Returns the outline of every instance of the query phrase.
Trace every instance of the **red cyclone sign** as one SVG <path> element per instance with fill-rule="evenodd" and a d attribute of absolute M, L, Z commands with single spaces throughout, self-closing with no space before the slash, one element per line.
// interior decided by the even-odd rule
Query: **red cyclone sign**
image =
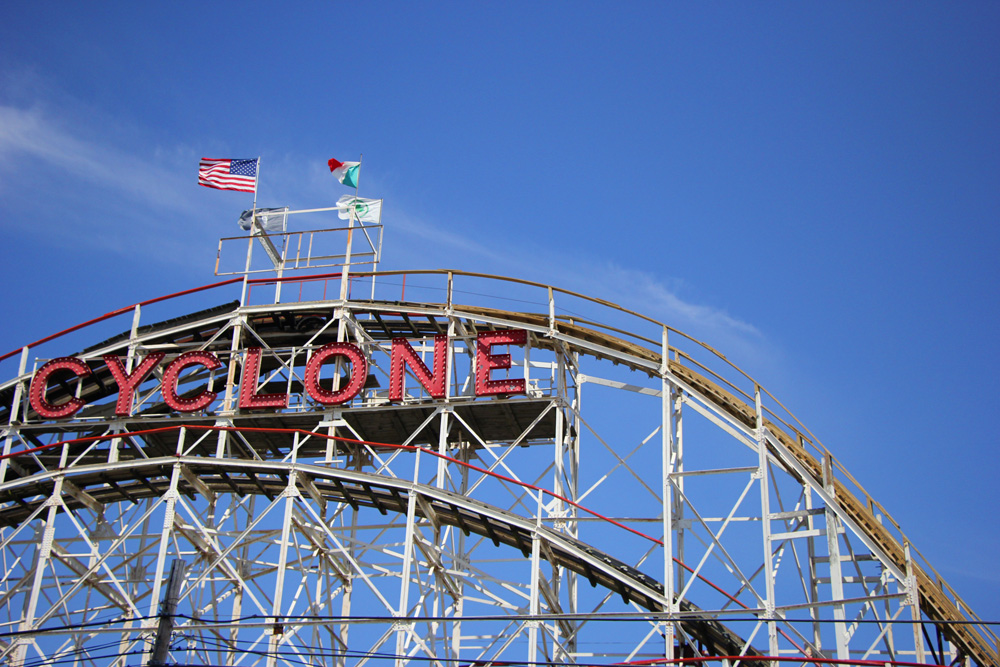
<path fill-rule="evenodd" d="M 361 391 L 368 373 L 368 360 L 361 348 L 351 342 L 329 343 L 314 351 L 305 367 L 304 388 L 307 395 L 321 405 L 337 405 L 349 402 Z M 448 335 L 435 336 L 432 369 L 428 367 L 405 338 L 393 339 L 391 349 L 389 401 L 402 401 L 406 367 L 433 399 L 445 398 L 450 342 Z M 491 379 L 491 371 L 509 369 L 512 365 L 511 354 L 494 354 L 494 346 L 527 344 L 527 332 L 523 330 L 484 331 L 476 336 L 475 396 L 525 393 L 524 378 Z M 29 402 L 33 410 L 43 419 L 60 419 L 70 417 L 87 405 L 83 399 L 72 397 L 59 404 L 52 404 L 46 397 L 50 381 L 58 372 L 66 383 L 66 373 L 74 377 L 83 377 L 93 373 L 85 361 L 75 357 L 61 357 L 47 362 L 33 376 L 29 390 Z M 195 396 L 178 396 L 178 385 L 182 371 L 194 366 L 216 371 L 225 365 L 213 352 L 191 351 L 178 356 L 167 363 L 162 373 L 160 390 L 164 403 L 176 412 L 191 413 L 206 409 L 216 399 L 217 393 L 206 389 Z M 121 417 L 130 416 L 134 392 L 164 360 L 165 352 L 152 352 L 141 359 L 132 371 L 128 373 L 121 357 L 107 354 L 103 359 L 119 390 L 114 415 Z M 242 410 L 285 408 L 289 405 L 289 393 L 257 393 L 262 351 L 260 347 L 245 350 L 239 389 L 238 407 Z M 323 364 L 338 361 L 351 369 L 347 383 L 335 391 L 322 386 L 320 375 Z"/>

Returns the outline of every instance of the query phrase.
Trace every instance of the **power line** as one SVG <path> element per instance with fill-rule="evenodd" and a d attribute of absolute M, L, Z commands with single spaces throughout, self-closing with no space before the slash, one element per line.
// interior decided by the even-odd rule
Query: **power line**
<path fill-rule="evenodd" d="M 624 613 L 597 614 L 493 615 L 467 616 L 409 616 L 405 617 L 356 615 L 348 616 L 293 615 L 278 616 L 251 615 L 230 619 L 214 619 L 177 614 L 173 617 L 185 620 L 191 623 L 179 626 L 177 630 L 192 630 L 200 626 L 217 628 L 226 626 L 246 628 L 295 623 L 314 625 L 329 623 L 385 623 L 408 622 L 416 623 L 435 622 L 469 622 L 552 621 L 625 622 L 641 620 L 656 621 L 675 621 L 724 620 L 728 622 L 768 622 L 814 624 L 929 625 L 954 626 L 1000 626 L 1000 621 L 970 620 L 854 619 L 766 617 L 750 615 L 743 616 L 679 614 L 672 617 L 654 612 Z M 25 630 L 0 632 L 0 638 L 58 634 L 97 627 L 105 627 L 117 624 L 155 619 L 160 616 L 143 616 Z M 132 632 L 151 632 L 150 628 L 137 627 L 126 630 Z"/>

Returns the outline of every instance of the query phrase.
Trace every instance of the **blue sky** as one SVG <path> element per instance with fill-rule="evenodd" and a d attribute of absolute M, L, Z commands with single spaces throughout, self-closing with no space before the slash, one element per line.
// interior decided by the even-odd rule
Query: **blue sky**
<path fill-rule="evenodd" d="M 236 218 L 253 198 L 196 186 L 199 157 L 261 157 L 260 204 L 310 207 L 329 205 L 347 191 L 331 179 L 325 160 L 364 157 L 360 193 L 385 199 L 385 268 L 455 268 L 528 278 L 604 298 L 662 319 L 715 345 L 777 395 L 893 514 L 944 576 L 985 619 L 1000 620 L 1000 530 L 995 489 L 998 435 L 994 429 L 1000 249 L 1000 5 L 993 3 L 596 3 L 304 3 L 288 10 L 275 3 L 65 3 L 10 3 L 0 24 L 0 242 L 6 286 L 2 352 L 126 304 L 211 282 L 218 237 L 237 235 Z"/>

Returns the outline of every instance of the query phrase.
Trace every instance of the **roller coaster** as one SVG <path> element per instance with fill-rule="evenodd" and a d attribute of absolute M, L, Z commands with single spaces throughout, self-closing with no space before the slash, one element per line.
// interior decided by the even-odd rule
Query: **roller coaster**
<path fill-rule="evenodd" d="M 717 351 L 662 322 L 596 298 L 530 281 L 458 271 L 355 271 L 349 253 L 337 272 L 252 278 L 250 259 L 239 277 L 130 306 L 3 355 L 12 377 L 0 386 L 3 451 L 0 460 L 0 664 L 148 665 L 397 665 L 707 664 L 998 665 L 998 638 L 924 558 L 887 511 L 777 399 Z M 311 269 L 309 257 L 288 258 L 289 238 L 260 233 L 278 267 Z"/>

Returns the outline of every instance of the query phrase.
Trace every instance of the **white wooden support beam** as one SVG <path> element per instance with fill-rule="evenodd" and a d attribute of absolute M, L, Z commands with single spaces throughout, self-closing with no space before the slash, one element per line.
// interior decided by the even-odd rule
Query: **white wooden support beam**
<path fill-rule="evenodd" d="M 216 494 L 195 474 L 185 465 L 180 465 L 180 471 L 186 482 L 191 486 L 210 503 L 216 503 Z"/>
<path fill-rule="evenodd" d="M 773 542 L 797 538 L 810 537 L 821 537 L 825 535 L 825 531 L 820 529 L 805 529 L 807 530 L 802 530 L 778 533 L 774 533 L 770 536 Z"/>
<path fill-rule="evenodd" d="M 461 583 L 457 581 L 455 576 L 449 572 L 442 560 L 440 552 L 435 545 L 424 540 L 415 540 L 415 546 L 419 549 L 426 559 L 429 565 L 429 569 L 435 572 L 435 575 L 444 587 L 447 594 L 450 595 L 455 602 L 459 601 L 461 597 Z M 418 503 L 422 507 L 426 506 L 423 497 L 418 495 Z"/>
<path fill-rule="evenodd" d="M 436 487 L 442 489 L 446 488 L 446 477 L 448 473 L 446 457 L 448 453 L 447 448 L 448 444 L 447 439 L 450 428 L 450 416 L 452 411 L 451 407 L 441 408 L 440 415 L 438 451 L 439 455 L 437 462 Z M 450 373 L 446 377 L 446 397 L 450 384 Z M 449 345 L 449 364 L 446 368 L 451 368 L 451 358 L 452 353 Z M 453 329 L 453 325 L 449 325 L 449 330 Z"/>
<path fill-rule="evenodd" d="M 298 472 L 296 476 L 297 483 L 302 487 L 313 501 L 319 506 L 321 513 L 325 514 L 327 502 L 315 484 L 310 476 L 302 472 Z"/>
<path fill-rule="evenodd" d="M 666 604 L 663 610 L 668 615 L 663 624 L 664 646 L 664 657 L 668 662 L 675 659 L 675 632 L 674 617 L 677 612 L 676 595 L 676 578 L 674 562 L 674 508 L 673 495 L 674 452 L 675 448 L 672 414 L 673 410 L 669 379 L 669 331 L 667 327 L 662 327 L 660 376 L 661 382 L 660 396 L 661 400 L 660 412 L 661 422 L 661 490 L 663 545 L 663 581 Z"/>
<path fill-rule="evenodd" d="M 54 540 L 56 515 L 61 506 L 60 497 L 62 485 L 64 481 L 61 477 L 56 477 L 53 492 L 46 504 L 48 510 L 41 542 L 37 547 L 38 551 L 31 588 L 27 598 L 26 607 L 21 623 L 18 629 L 23 632 L 33 629 L 42 582 L 45 572 L 48 568 Z M 4 651 L 0 652 L 0 659 L 13 652 L 10 664 L 16 667 L 23 665 L 28 644 L 32 641 L 30 637 L 18 636 Z"/>
<path fill-rule="evenodd" d="M 778 637 L 775 616 L 776 603 L 775 574 L 773 564 L 773 542 L 771 533 L 770 504 L 769 465 L 760 386 L 755 384 L 755 408 L 756 422 L 755 435 L 759 467 L 755 475 L 760 486 L 762 536 L 763 548 L 763 572 L 765 579 L 766 598 L 765 603 L 765 615 L 768 619 L 767 627 L 770 655 L 778 656 Z"/>
<path fill-rule="evenodd" d="M 63 491 L 92 511 L 98 514 L 103 514 L 103 505 L 87 492 L 81 489 L 67 479 L 63 479 Z"/>
<path fill-rule="evenodd" d="M 234 403 L 236 383 L 237 361 L 238 356 L 237 351 L 240 349 L 245 316 L 241 314 L 237 316 L 231 324 L 233 328 L 232 342 L 230 348 L 230 355 L 227 372 L 226 389 L 224 396 L 221 415 L 231 415 L 235 413 Z M 245 304 L 245 296 L 241 298 L 241 304 Z M 244 291 L 246 288 L 246 279 L 244 282 Z M 220 445 L 221 447 L 222 441 L 220 436 Z M 249 254 L 248 256 L 248 266 L 249 264 Z"/>
<path fill-rule="evenodd" d="M 583 383 L 587 382 L 612 388 L 626 390 L 636 393 L 658 397 L 662 395 L 662 389 L 656 389 L 629 384 L 619 381 L 612 380 L 584 374 L 579 374 L 577 377 L 578 382 Z"/>
<path fill-rule="evenodd" d="M 277 663 L 278 649 L 284 637 L 283 625 L 280 620 L 283 609 L 283 592 L 289 552 L 292 547 L 290 539 L 290 530 L 292 523 L 292 516 L 293 504 L 299 493 L 296 484 L 297 473 L 293 471 L 289 476 L 288 485 L 283 493 L 284 499 L 284 511 L 279 549 L 279 553 L 271 618 L 273 625 L 269 641 L 269 647 L 266 665 L 270 667 L 275 667 Z"/>
<path fill-rule="evenodd" d="M 79 578 L 85 580 L 87 584 L 125 612 L 129 612 L 129 602 L 113 587 L 102 581 L 102 576 L 80 561 L 77 557 L 70 554 L 66 548 L 57 543 L 52 544 L 52 557 L 62 563 Z"/>
<path fill-rule="evenodd" d="M 413 560 L 414 542 L 414 535 L 416 528 L 416 513 L 417 495 L 415 490 L 411 488 L 408 499 L 407 515 L 404 546 L 400 580 L 399 604 L 395 614 L 398 619 L 395 624 L 396 630 L 396 667 L 405 667 L 405 641 L 410 632 L 411 624 L 404 621 L 408 614 L 409 600 L 409 591 L 411 583 L 411 572 Z M 414 464 L 414 488 L 419 482 L 420 451 L 418 449 Z"/>
<path fill-rule="evenodd" d="M 174 526 L 178 532 L 184 536 L 192 545 L 195 549 L 199 550 L 204 557 L 211 558 L 215 556 L 218 552 L 217 548 L 213 545 L 199 532 L 197 528 L 187 523 L 180 515 L 175 513 L 174 516 Z"/>
<path fill-rule="evenodd" d="M 23 379 L 17 382 L 14 387 L 14 394 L 11 405 L 8 425 L 12 427 L 18 420 L 19 410 L 21 406 L 22 396 L 27 379 Z M 6 474 L 11 461 L 7 456 L 10 452 L 12 441 L 10 434 L 13 430 L 12 428 L 5 439 L 3 450 L 4 457 L 0 462 L 0 484 L 6 481 Z M 22 348 L 19 364 L 18 378 L 24 378 L 28 356 L 29 356 L 29 348 L 26 346 Z"/>
<path fill-rule="evenodd" d="M 538 633 L 539 622 L 536 617 L 540 614 L 540 602 L 539 598 L 540 588 L 540 542 L 539 531 L 541 527 L 541 519 L 543 512 L 542 493 L 538 491 L 537 496 L 536 523 L 535 530 L 532 534 L 532 550 L 530 562 L 530 581 L 529 614 L 532 618 L 528 623 L 528 665 L 535 665 L 537 661 Z"/>
<path fill-rule="evenodd" d="M 147 618 L 151 619 L 155 617 L 160 598 L 160 592 L 164 575 L 167 552 L 175 527 L 176 507 L 181 464 L 179 462 L 173 466 L 170 484 L 164 496 L 165 504 L 163 527 L 160 537 L 156 563 L 156 572 L 153 582 L 153 586 Z M 151 647 L 146 645 L 143 652 L 142 662 L 145 663 L 149 660 Z M 145 628 L 151 628 L 157 625 L 155 621 L 146 620 L 143 624 Z"/>
<path fill-rule="evenodd" d="M 685 562 L 685 530 L 689 525 L 685 518 L 684 508 L 686 495 L 685 488 L 686 473 L 684 459 L 683 409 L 685 402 L 685 396 L 681 387 L 674 382 L 670 382 L 670 399 L 672 408 L 670 415 L 674 446 L 673 484 L 679 493 L 674 494 L 674 519 L 676 528 L 675 557 L 681 562 Z M 686 586 L 685 577 L 687 572 L 678 566 L 675 570 L 676 576 L 676 587 L 681 590 Z M 669 370 L 669 359 L 670 349 L 668 345 L 664 351 L 663 367 L 666 376 L 673 377 Z"/>
<path fill-rule="evenodd" d="M 906 569 L 906 576 L 907 600 L 911 610 L 916 656 L 916 662 L 925 663 L 925 650 L 922 631 L 921 616 L 919 605 L 919 591 L 911 554 L 911 549 L 908 541 L 904 541 L 904 554 Z"/>
<path fill-rule="evenodd" d="M 839 536 L 839 519 L 828 503 L 826 509 L 826 522 L 825 531 L 827 535 L 827 548 L 829 556 L 829 567 L 831 583 L 831 596 L 833 600 L 842 600 L 844 596 L 843 584 L 842 565 Z M 838 659 L 843 660 L 849 659 L 849 648 L 846 640 L 847 636 L 846 615 L 843 604 L 837 604 L 834 608 L 836 646 Z M 832 497 L 836 494 L 832 461 L 829 453 L 825 453 L 822 462 L 822 470 L 824 489 Z"/>
<path fill-rule="evenodd" d="M 440 530 L 442 526 L 435 511 L 432 506 L 422 494 L 415 494 L 417 502 L 426 519 L 431 523 L 435 530 Z"/>
<path fill-rule="evenodd" d="M 549 320 L 548 318 L 549 326 L 549 335 L 554 337 L 557 333 L 556 327 L 555 304 L 554 293 L 552 287 L 548 287 L 548 302 Z"/>
<path fill-rule="evenodd" d="M 292 520 L 297 531 L 306 538 L 316 552 L 330 563 L 337 577 L 346 583 L 350 574 L 345 566 L 337 557 L 336 549 L 331 547 L 324 539 L 324 535 L 320 529 L 297 507 L 293 507 Z"/>

